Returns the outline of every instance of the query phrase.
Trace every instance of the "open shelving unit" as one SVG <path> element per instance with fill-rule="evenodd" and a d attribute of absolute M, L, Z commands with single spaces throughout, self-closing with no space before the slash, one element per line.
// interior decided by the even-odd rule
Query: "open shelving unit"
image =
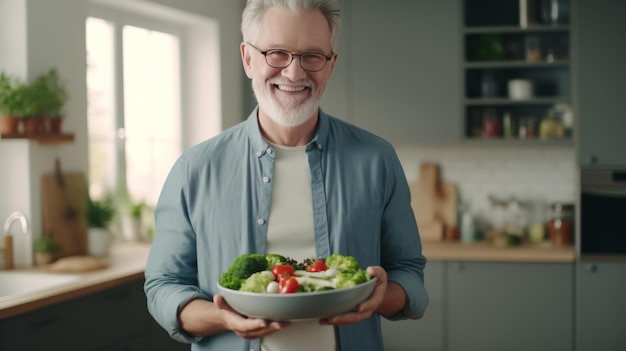
<path fill-rule="evenodd" d="M 572 143 L 572 87 L 570 56 L 570 25 L 569 0 L 464 0 L 463 17 L 463 73 L 464 95 L 463 104 L 466 140 L 490 140 L 507 139 L 526 142 L 532 140 L 549 140 L 551 144 Z M 532 94 L 523 98 L 512 98 L 508 86 L 511 80 L 529 81 L 532 86 Z M 549 116 L 554 116 L 561 127 L 558 133 L 540 134 L 541 123 Z"/>

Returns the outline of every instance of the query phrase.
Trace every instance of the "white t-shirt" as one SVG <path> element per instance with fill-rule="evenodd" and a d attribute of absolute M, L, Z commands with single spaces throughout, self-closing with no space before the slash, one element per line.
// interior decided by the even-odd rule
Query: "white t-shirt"
<path fill-rule="evenodd" d="M 301 261 L 307 258 L 316 258 L 311 188 L 311 179 L 305 146 L 293 147 L 276 145 L 270 143 L 276 152 L 273 181 L 272 196 L 268 225 L 266 252 L 280 254 Z M 320 326 L 318 320 L 294 322 L 289 327 L 263 338 L 261 346 L 262 351 L 304 351 L 333 350 L 337 349 L 334 326 Z"/>

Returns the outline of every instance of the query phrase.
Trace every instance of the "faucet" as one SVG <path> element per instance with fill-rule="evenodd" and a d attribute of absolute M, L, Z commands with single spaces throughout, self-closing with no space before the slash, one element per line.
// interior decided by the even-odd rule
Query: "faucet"
<path fill-rule="evenodd" d="M 22 212 L 16 211 L 9 215 L 4 224 L 4 269 L 12 269 L 14 266 L 13 243 L 13 239 L 9 231 L 10 228 L 14 221 L 18 221 L 20 222 L 23 234 L 29 235 L 29 229 L 28 222 L 26 216 Z"/>

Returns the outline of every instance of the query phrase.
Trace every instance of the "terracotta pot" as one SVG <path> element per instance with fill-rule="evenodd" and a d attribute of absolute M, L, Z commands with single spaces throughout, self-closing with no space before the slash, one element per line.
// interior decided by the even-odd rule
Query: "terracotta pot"
<path fill-rule="evenodd" d="M 38 117 L 33 117 L 24 119 L 24 135 L 36 135 L 45 134 L 46 132 L 45 119 Z"/>
<path fill-rule="evenodd" d="M 10 134 L 12 135 L 19 134 L 19 130 L 20 118 L 12 116 L 1 116 L 0 119 L 0 133 L 5 134 Z"/>
<path fill-rule="evenodd" d="M 47 130 L 48 134 L 51 134 L 56 135 L 61 134 L 62 119 L 60 118 L 48 118 L 47 121 Z"/>

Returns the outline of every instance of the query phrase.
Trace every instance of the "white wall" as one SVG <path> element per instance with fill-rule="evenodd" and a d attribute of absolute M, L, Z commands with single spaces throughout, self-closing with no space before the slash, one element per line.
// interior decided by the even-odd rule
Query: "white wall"
<path fill-rule="evenodd" d="M 54 160 L 59 158 L 64 172 L 88 172 L 85 24 L 91 2 L 86 0 L 0 0 L 0 70 L 27 80 L 55 67 L 66 84 L 70 98 L 65 109 L 64 131 L 76 135 L 73 143 L 45 147 L 33 141 L 0 141 L 0 222 L 4 220 L 11 212 L 18 209 L 24 212 L 30 220 L 34 238 L 41 235 L 42 227 L 40 179 L 43 174 L 54 172 Z M 188 72 L 191 76 L 199 78 L 201 72 L 210 76 L 205 82 L 190 80 L 186 82 L 191 86 L 204 89 L 203 94 L 217 93 L 220 101 L 213 105 L 205 116 L 203 109 L 188 109 L 185 117 L 201 119 L 201 129 L 193 123 L 187 123 L 187 130 L 194 130 L 187 136 L 192 144 L 214 134 L 217 129 L 232 126 L 247 116 L 242 109 L 243 74 L 239 57 L 239 45 L 241 38 L 239 27 L 243 1 L 223 0 L 204 1 L 200 0 L 93 0 L 100 4 L 133 6 L 141 11 L 163 12 L 168 7 L 172 16 L 190 19 L 190 31 L 196 31 L 192 37 L 201 38 L 203 28 L 214 32 L 217 36 L 217 47 L 195 57 L 196 63 L 208 55 L 215 55 L 220 67 L 212 70 L 205 67 L 198 72 Z M 211 111 L 220 117 L 218 121 L 212 121 L 209 115 Z M 203 97 L 194 97 L 189 100 L 202 101 Z M 30 249 L 26 247 L 16 250 L 21 251 Z"/>

